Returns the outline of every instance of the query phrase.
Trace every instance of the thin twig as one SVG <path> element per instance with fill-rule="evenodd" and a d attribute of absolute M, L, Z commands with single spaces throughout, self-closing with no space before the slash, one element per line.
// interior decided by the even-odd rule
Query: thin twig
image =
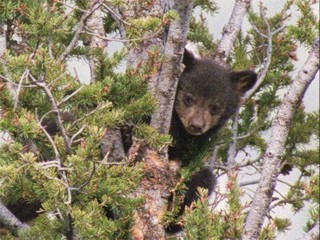
<path fill-rule="evenodd" d="M 84 13 L 81 18 L 79 22 L 78 27 L 73 37 L 73 38 L 62 54 L 61 54 L 59 58 L 59 62 L 60 62 L 64 61 L 73 49 L 75 46 L 78 40 L 79 39 L 85 25 L 86 20 L 92 15 L 92 13 L 100 7 L 102 3 L 101 4 L 100 0 L 93 0 L 91 4 L 90 9 L 89 11 Z"/>
<path fill-rule="evenodd" d="M 67 101 L 79 92 L 84 86 L 83 84 L 81 87 L 80 87 L 75 91 L 71 94 L 65 97 L 59 102 L 58 101 L 57 106 L 59 106 Z"/>
<path fill-rule="evenodd" d="M 122 16 L 120 16 L 108 6 L 104 3 L 102 4 L 103 6 L 115 19 L 128 26 L 132 26 L 132 24 L 131 24 L 128 22 L 127 22 L 120 17 Z"/>
<path fill-rule="evenodd" d="M 2 78 L 6 82 L 14 86 L 14 87 L 18 87 L 20 85 L 12 81 L 8 78 L 0 74 L 0 78 Z M 25 88 L 33 88 L 37 87 L 37 85 L 31 84 L 24 85 L 22 84 L 21 83 L 20 87 Z"/>
<path fill-rule="evenodd" d="M 75 138 L 80 134 L 81 134 L 84 129 L 85 129 L 87 125 L 82 126 L 73 136 L 72 136 L 70 140 L 71 144 L 73 143 Z"/>
<path fill-rule="evenodd" d="M 35 111 L 35 118 L 37 121 L 40 128 L 44 133 L 48 139 L 54 151 L 56 162 L 57 160 L 59 164 L 61 167 L 61 161 L 60 154 L 56 145 L 53 140 L 51 136 L 46 130 L 44 126 L 42 126 L 41 121 L 40 122 L 39 117 L 37 113 L 37 108 Z"/>
<path fill-rule="evenodd" d="M 22 82 L 26 75 L 27 76 L 29 72 L 29 71 L 30 70 L 26 69 L 21 76 L 19 82 L 16 92 L 16 95 L 14 101 L 14 109 L 13 107 L 14 111 L 18 106 L 18 104 L 21 88 Z"/>
<path fill-rule="evenodd" d="M 100 103 L 95 109 L 88 113 L 83 115 L 81 118 L 79 118 L 73 122 L 72 121 L 71 127 L 75 126 L 75 125 L 81 121 L 94 113 L 99 110 L 103 110 L 102 109 L 110 107 L 113 104 L 111 103 L 107 102 L 109 103 L 102 104 Z"/>
<path fill-rule="evenodd" d="M 66 149 L 67 154 L 71 154 L 71 151 L 70 140 L 65 129 L 63 125 L 62 118 L 61 118 L 59 109 L 53 96 L 45 81 L 41 80 L 36 80 L 30 73 L 29 76 L 31 79 L 35 84 L 43 89 L 51 105 L 51 109 L 54 115 L 55 121 L 60 133 L 62 136 L 64 140 L 64 144 Z"/>

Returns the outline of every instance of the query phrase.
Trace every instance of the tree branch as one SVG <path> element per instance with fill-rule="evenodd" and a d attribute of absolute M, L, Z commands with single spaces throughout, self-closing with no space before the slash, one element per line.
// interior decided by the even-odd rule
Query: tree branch
<path fill-rule="evenodd" d="M 313 47 L 306 62 L 294 80 L 291 84 L 289 89 L 282 102 L 278 112 L 272 124 L 270 140 L 263 159 L 262 175 L 247 218 L 245 224 L 245 231 L 242 239 L 247 240 L 258 239 L 259 233 L 261 229 L 265 216 L 270 205 L 272 196 L 275 188 L 277 178 L 280 172 L 281 158 L 283 154 L 285 144 L 291 122 L 298 105 L 301 101 L 307 88 L 315 77 L 315 76 L 319 69 L 319 37 L 315 42 Z"/>
<path fill-rule="evenodd" d="M 65 60 L 68 56 L 75 46 L 84 28 L 86 20 L 90 17 L 95 10 L 99 8 L 102 3 L 100 3 L 100 0 L 93 0 L 90 7 L 90 10 L 85 12 L 82 16 L 79 22 L 78 27 L 71 41 L 64 51 L 60 56 L 58 61 L 61 62 Z"/>
<path fill-rule="evenodd" d="M 224 27 L 222 37 L 217 47 L 215 55 L 215 59 L 222 63 L 225 63 L 227 58 L 230 54 L 231 50 L 232 49 L 236 38 L 241 28 L 242 23 L 246 13 L 248 9 L 251 5 L 251 0 L 236 0 L 236 2 L 234 6 L 233 11 L 229 20 L 228 24 Z"/>
<path fill-rule="evenodd" d="M 6 64 L 6 53 L 7 45 L 6 36 L 7 32 L 6 30 L 7 26 L 3 24 L 1 24 L 0 27 L 0 58 L 3 69 L 5 75 L 5 79 L 11 79 L 11 77 L 8 71 Z M 7 88 L 12 99 L 14 100 L 17 98 L 16 87 L 15 85 L 8 81 L 6 81 L 6 88 Z"/>
<path fill-rule="evenodd" d="M 64 144 L 66 149 L 66 153 L 69 154 L 71 153 L 71 142 L 63 125 L 63 123 L 58 106 L 50 90 L 47 85 L 43 80 L 44 79 L 36 80 L 30 73 L 29 76 L 36 85 L 43 89 L 51 105 L 51 109 L 53 113 L 57 127 L 58 127 L 59 131 L 62 136 L 64 140 Z"/>
<path fill-rule="evenodd" d="M 317 222 L 305 235 L 301 240 L 318 240 L 319 238 L 319 222 Z"/>
<path fill-rule="evenodd" d="M 158 46 L 165 44 L 163 54 L 165 58 L 161 66 L 159 74 L 150 81 L 149 89 L 154 93 L 158 103 L 158 107 L 153 114 L 151 120 L 151 126 L 155 128 L 159 133 L 166 134 L 169 132 L 171 117 L 177 84 L 181 71 L 180 64 L 185 45 L 189 22 L 192 12 L 193 4 L 193 0 L 178 0 L 174 2 L 173 9 L 177 11 L 178 17 L 170 24 L 167 36 L 165 42 L 160 42 Z M 134 219 L 134 223 L 132 229 L 132 233 L 133 239 L 165 239 L 165 232 L 162 223 L 163 216 L 167 209 L 167 199 L 170 193 L 169 191 L 177 177 L 176 171 L 171 169 L 164 154 L 147 148 L 144 152 L 144 165 L 145 175 L 136 194 L 140 196 L 143 194 L 146 200 L 144 205 L 137 212 Z M 139 59 L 143 59 L 144 54 L 139 54 Z"/>
<path fill-rule="evenodd" d="M 28 225 L 23 223 L 12 214 L 5 206 L 0 200 L 0 221 L 4 226 L 10 230 L 10 232 L 17 236 L 19 232 L 21 232 L 26 230 L 30 227 Z"/>

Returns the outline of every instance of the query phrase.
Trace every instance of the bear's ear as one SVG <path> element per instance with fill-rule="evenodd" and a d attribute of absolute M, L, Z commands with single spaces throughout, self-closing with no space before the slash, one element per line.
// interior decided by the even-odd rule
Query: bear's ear
<path fill-rule="evenodd" d="M 196 59 L 192 52 L 188 50 L 185 48 L 183 59 L 183 64 L 184 64 L 186 69 L 188 69 L 192 68 L 193 65 L 194 67 L 196 60 Z"/>
<path fill-rule="evenodd" d="M 257 80 L 257 74 L 253 71 L 247 70 L 245 71 L 235 71 L 231 72 L 231 80 L 234 85 L 235 83 L 235 86 L 237 90 L 241 95 L 243 94 L 250 89 L 251 89 Z"/>

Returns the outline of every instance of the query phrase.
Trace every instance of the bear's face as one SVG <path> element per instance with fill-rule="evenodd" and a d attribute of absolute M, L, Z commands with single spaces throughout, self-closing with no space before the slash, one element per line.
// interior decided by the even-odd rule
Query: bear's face
<path fill-rule="evenodd" d="M 192 135 L 201 135 L 207 132 L 211 129 L 222 126 L 227 119 L 234 113 L 240 104 L 240 99 L 243 94 L 255 84 L 257 75 L 252 71 L 233 72 L 226 68 L 211 60 L 201 59 L 195 59 L 193 55 L 186 50 L 184 56 L 185 69 L 182 74 L 179 81 L 174 109 L 187 132 Z"/>

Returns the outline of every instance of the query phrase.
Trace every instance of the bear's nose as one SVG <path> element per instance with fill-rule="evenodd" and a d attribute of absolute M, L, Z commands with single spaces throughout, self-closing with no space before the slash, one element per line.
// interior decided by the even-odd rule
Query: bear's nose
<path fill-rule="evenodd" d="M 203 132 L 204 126 L 204 122 L 202 118 L 198 116 L 196 117 L 194 117 L 190 119 L 188 128 L 190 133 L 195 134 L 201 134 Z"/>
<path fill-rule="evenodd" d="M 197 133 L 201 133 L 202 131 L 202 127 L 201 126 L 192 124 L 192 125 L 189 126 L 189 127 L 191 131 L 192 132 Z"/>

